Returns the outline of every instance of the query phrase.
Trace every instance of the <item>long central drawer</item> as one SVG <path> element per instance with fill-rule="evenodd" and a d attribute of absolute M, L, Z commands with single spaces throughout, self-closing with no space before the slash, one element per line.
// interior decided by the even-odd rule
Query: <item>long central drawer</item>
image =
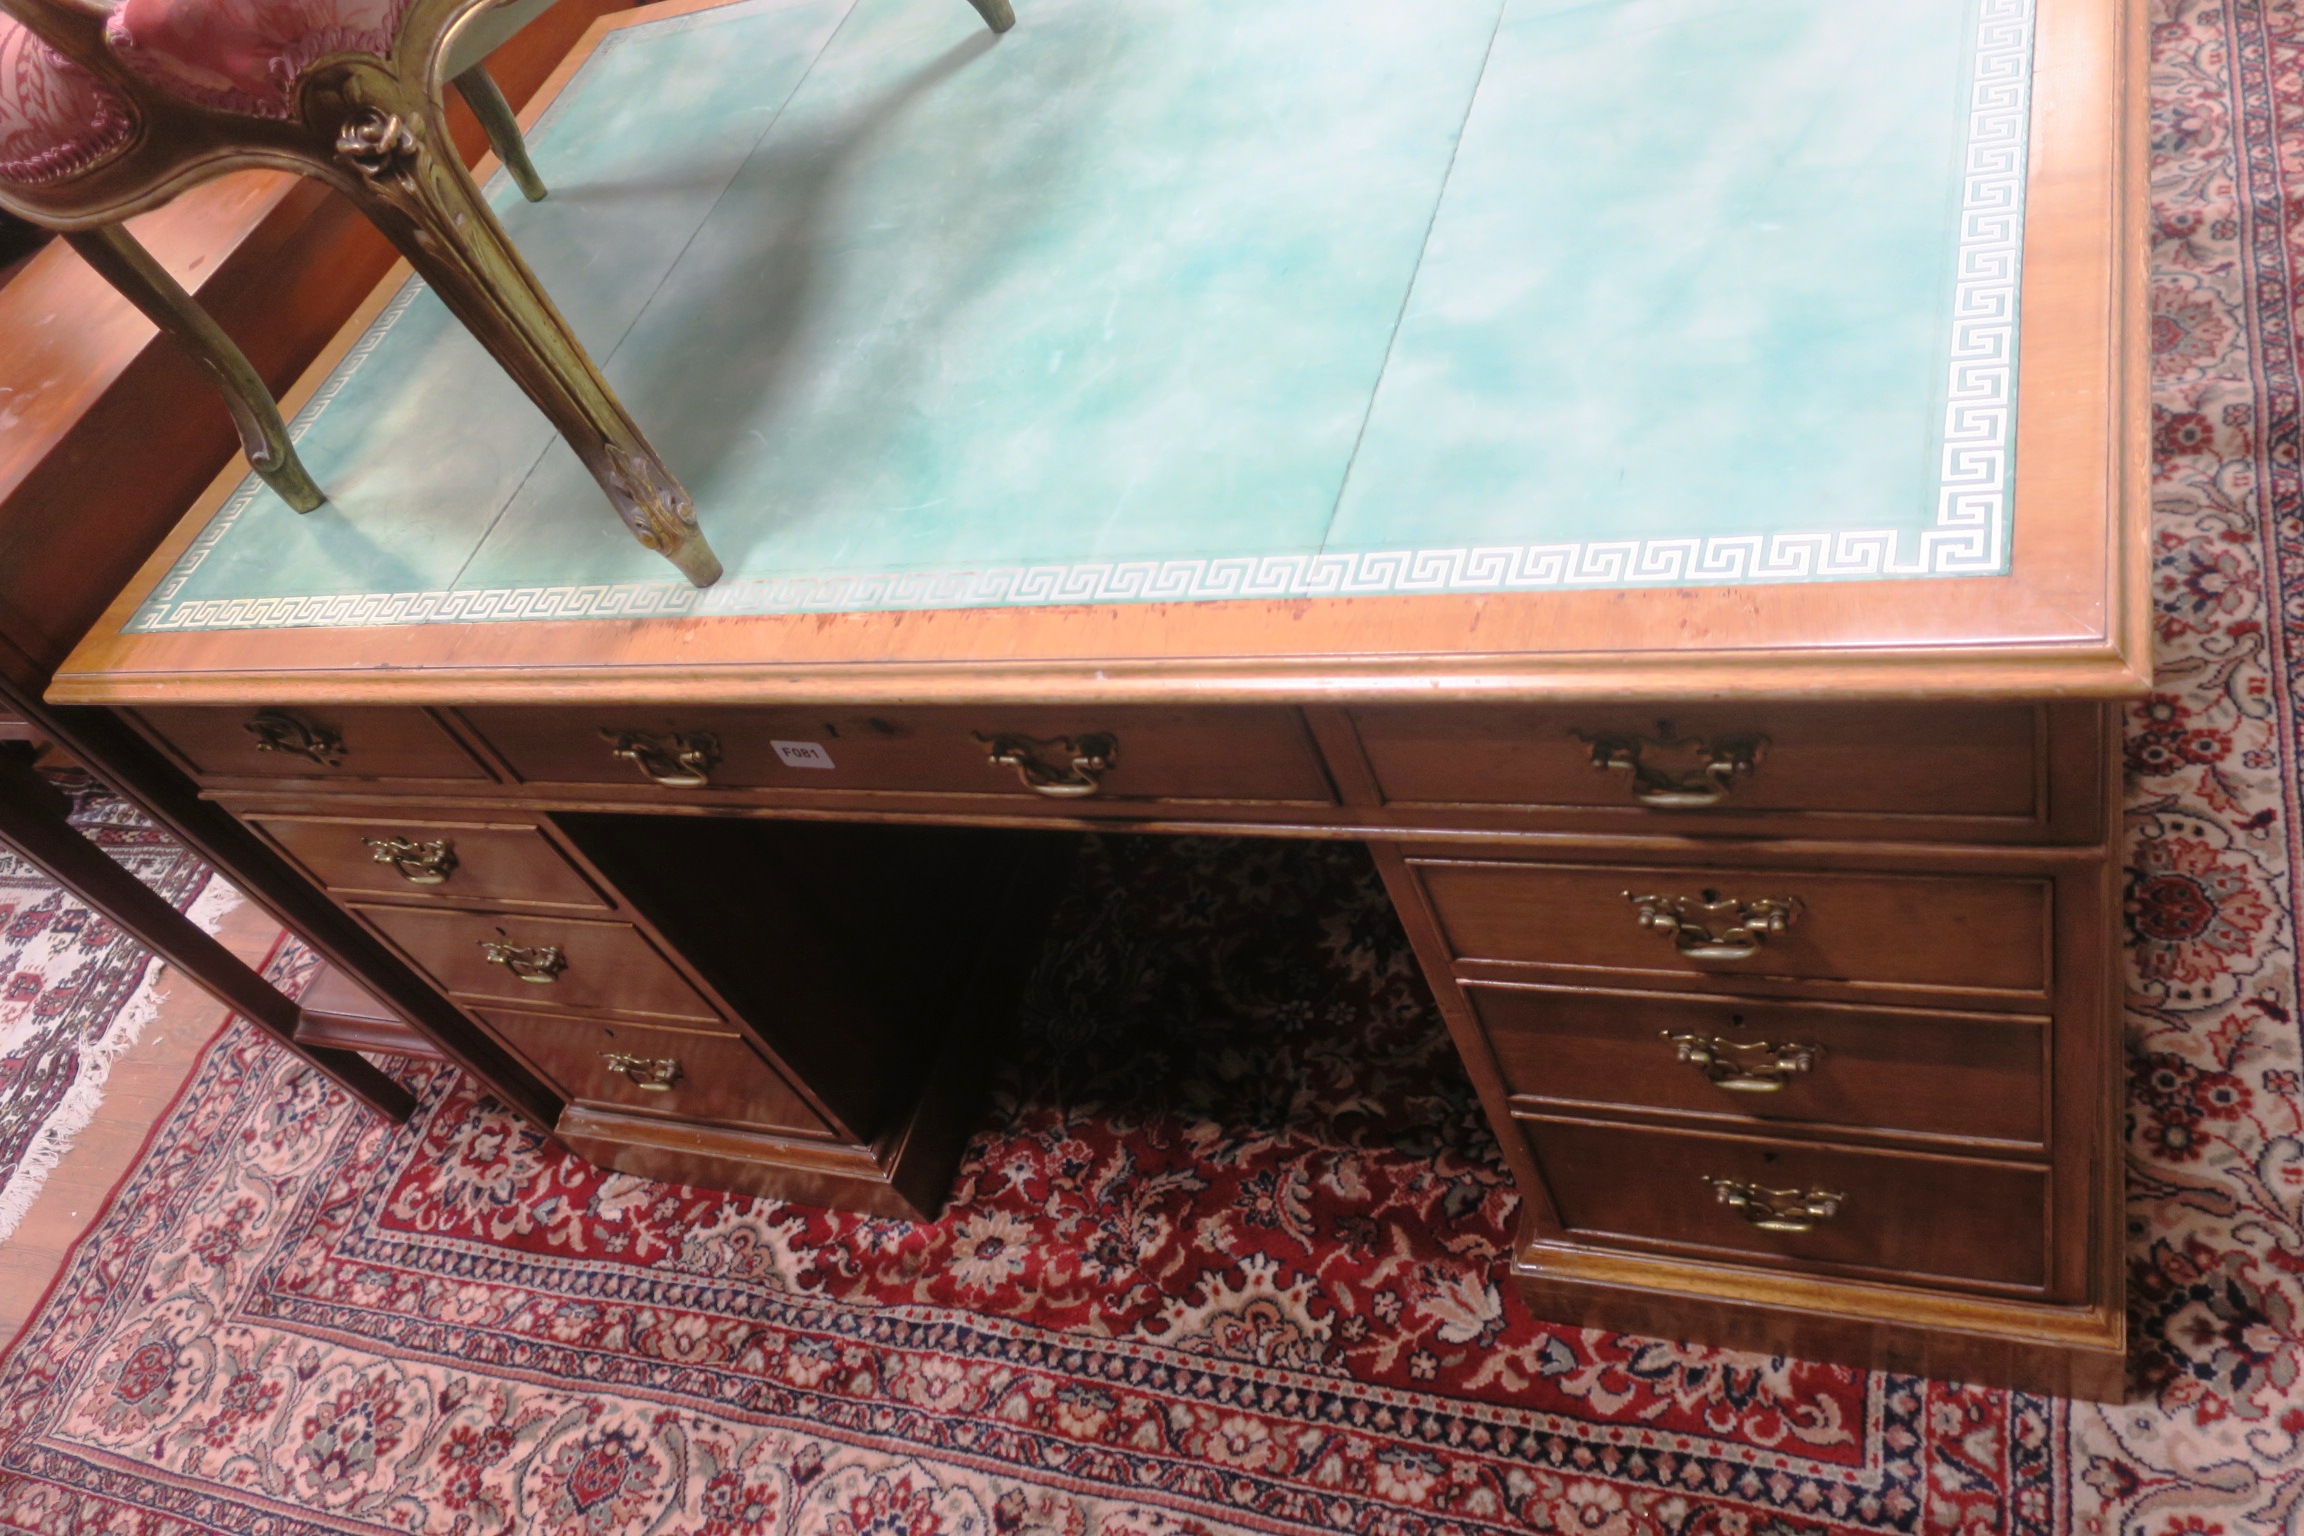
<path fill-rule="evenodd" d="M 461 716 L 523 781 L 540 785 L 620 786 L 681 794 L 716 789 L 903 792 L 981 796 L 1083 808 L 1114 800 L 1256 801 L 1331 804 L 1335 796 L 1301 715 L 1288 708 L 1220 709 L 983 707 L 879 710 L 574 705 L 551 708 L 474 707 Z"/>

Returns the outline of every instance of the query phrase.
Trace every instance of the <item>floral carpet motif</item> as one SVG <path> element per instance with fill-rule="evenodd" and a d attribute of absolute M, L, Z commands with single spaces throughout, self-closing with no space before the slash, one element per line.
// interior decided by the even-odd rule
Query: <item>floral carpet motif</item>
<path fill-rule="evenodd" d="M 2304 256 L 2304 17 L 2293 4 L 2162 0 L 2153 13 L 2152 311 L 2159 691 L 2130 717 L 2127 918 L 2132 942 L 2130 1148 L 2131 1311 L 2140 1346 L 2130 1405 L 2058 1414 L 2058 1451 L 2074 1529 L 2194 1536 L 2295 1529 L 2304 1481 L 2304 1110 L 2296 937 L 2304 672 L 2304 488 L 2299 462 L 2298 268 Z"/>
<path fill-rule="evenodd" d="M 325 1083 L 239 1029 L 214 1046 L 150 1152 L 0 1375 L 0 1525 L 10 1529 L 426 1532 L 1169 1536 L 1270 1532 L 1666 1531 L 2044 1529 L 2053 1404 L 2003 1393 L 1536 1324 L 1502 1275 L 1517 1198 L 1370 863 L 1355 845 L 1116 838 L 1091 842 L 1025 1004 L 1017 1043 L 943 1218 L 915 1225 L 646 1182 L 553 1153 L 451 1070 L 413 1070 L 423 1107 L 407 1132 L 373 1126 Z"/>
<path fill-rule="evenodd" d="M 151 956 L 141 945 L 64 895 L 45 875 L 0 846 L 0 1240 L 15 1227 L 62 1153 L 93 1114 L 112 1060 L 132 1043 L 156 1004 L 145 984 Z M 199 916 L 209 919 L 232 894 L 197 860 L 118 801 L 75 782 L 80 794 L 74 819 L 84 832 L 182 910 L 214 890 Z"/>
<path fill-rule="evenodd" d="M 31 1531 L 536 1533 L 540 1536 L 1229 1536 L 1246 1532 L 2035 1533 L 2047 1536 L 2245 1536 L 2304 1518 L 2304 1066 L 2295 928 L 2304 658 L 2304 369 L 2294 339 L 2295 273 L 2304 249 L 2304 16 L 2249 0 L 2162 0 L 2154 18 L 2153 312 L 2160 690 L 2129 719 L 2130 1169 L 2135 1378 L 2128 1404 L 2104 1407 L 1538 1325 L 1500 1278 L 1513 1205 L 1500 1164 L 1362 855 L 1346 846 L 1111 840 L 1092 845 L 948 1213 L 919 1227 L 652 1184 L 553 1155 L 446 1069 L 416 1070 L 420 1117 L 389 1133 L 243 1027 L 224 1036 L 0 1372 L 0 1528 Z"/>

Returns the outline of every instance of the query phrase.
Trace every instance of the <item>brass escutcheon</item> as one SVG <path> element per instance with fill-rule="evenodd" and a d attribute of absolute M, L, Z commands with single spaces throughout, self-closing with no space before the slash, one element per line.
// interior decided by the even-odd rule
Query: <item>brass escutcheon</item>
<path fill-rule="evenodd" d="M 701 788 L 710 786 L 710 771 L 721 762 L 721 744 L 714 733 L 653 733 L 602 728 L 600 735 L 610 744 L 612 757 L 634 763 L 646 779 L 666 788 Z"/>
<path fill-rule="evenodd" d="M 363 845 L 371 850 L 376 863 L 392 867 L 410 884 L 427 886 L 444 884 L 459 865 L 453 842 L 446 839 L 419 842 L 400 837 L 362 839 Z"/>
<path fill-rule="evenodd" d="M 1802 1233 L 1812 1230 L 1816 1223 L 1836 1216 L 1845 1195 L 1824 1189 L 1773 1188 L 1721 1177 L 1706 1177 L 1703 1181 L 1712 1187 L 1719 1202 L 1737 1212 L 1747 1223 L 1759 1230 L 1783 1233 Z"/>
<path fill-rule="evenodd" d="M 1715 806 L 1728 796 L 1738 775 L 1752 775 L 1768 745 L 1767 736 L 1743 733 L 1704 738 L 1676 736 L 1671 721 L 1658 721 L 1655 736 L 1575 732 L 1576 737 L 1590 745 L 1593 768 L 1626 773 L 1631 798 L 1641 805 L 1661 809 L 1688 809 Z M 1676 772 L 1650 760 L 1651 754 L 1695 761 L 1693 769 Z"/>
<path fill-rule="evenodd" d="M 669 1092 L 682 1075 L 681 1065 L 677 1058 L 650 1058 L 618 1052 L 602 1052 L 602 1058 L 609 1072 L 622 1075 L 637 1089 L 650 1092 Z"/>
<path fill-rule="evenodd" d="M 346 751 L 341 735 L 330 728 L 316 724 L 284 711 L 268 710 L 257 713 L 243 726 L 255 739 L 255 749 L 260 753 L 276 753 L 301 756 L 325 768 L 339 765 Z"/>
<path fill-rule="evenodd" d="M 1098 732 L 1039 740 L 1018 734 L 985 735 L 977 732 L 975 738 L 986 747 L 990 764 L 1014 768 L 1025 786 L 1038 794 L 1056 798 L 1083 798 L 1100 792 L 1101 776 L 1117 764 L 1117 739 L 1109 733 Z"/>
<path fill-rule="evenodd" d="M 482 940 L 480 944 L 485 960 L 490 963 L 503 965 L 521 981 L 542 985 L 553 984 L 568 966 L 565 954 L 557 945 L 519 946 L 502 940 Z"/>
<path fill-rule="evenodd" d="M 1666 936 L 1680 953 L 1692 959 L 1715 961 L 1746 960 L 1758 954 L 1769 936 L 1784 932 L 1797 917 L 1801 905 L 1796 897 L 1731 898 L 1709 889 L 1693 896 L 1621 893 L 1634 908 L 1637 924 Z"/>
<path fill-rule="evenodd" d="M 1666 1030 L 1660 1037 L 1674 1048 L 1677 1060 L 1699 1068 L 1710 1082 L 1724 1089 L 1743 1092 L 1772 1092 L 1781 1090 L 1793 1079 L 1812 1071 L 1825 1050 L 1820 1044 L 1797 1042 L 1773 1043 L 1766 1041 L 1736 1042 L 1720 1036 Z"/>

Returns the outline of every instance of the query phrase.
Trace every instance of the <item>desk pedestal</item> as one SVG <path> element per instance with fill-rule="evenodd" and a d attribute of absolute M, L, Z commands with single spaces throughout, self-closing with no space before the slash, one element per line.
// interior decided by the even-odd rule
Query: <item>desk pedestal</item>
<path fill-rule="evenodd" d="M 138 724 L 557 1098 L 554 1133 L 585 1157 L 636 1174 L 910 1217 L 936 1211 L 974 1117 L 985 1061 L 1030 964 L 1077 829 L 1360 838 L 1370 846 L 1526 1200 L 1515 1270 L 1535 1310 L 1557 1320 L 2085 1395 L 2117 1393 L 2122 1359 L 2112 724 L 2101 705 L 1989 703 L 1598 708 L 830 708 L 608 706 L 141 709 Z"/>

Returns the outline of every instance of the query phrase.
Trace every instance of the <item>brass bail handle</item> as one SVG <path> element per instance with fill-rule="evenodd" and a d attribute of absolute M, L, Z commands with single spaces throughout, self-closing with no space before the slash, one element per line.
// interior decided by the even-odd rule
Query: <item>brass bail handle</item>
<path fill-rule="evenodd" d="M 1811 1231 L 1817 1223 L 1836 1217 L 1845 1198 L 1843 1193 L 1817 1188 L 1774 1188 L 1727 1178 L 1707 1176 L 1703 1182 L 1711 1186 L 1719 1203 L 1732 1209 L 1749 1225 L 1760 1231 L 1797 1234 Z"/>
<path fill-rule="evenodd" d="M 609 1072 L 624 1076 L 636 1089 L 647 1092 L 670 1092 L 683 1075 L 681 1064 L 676 1057 L 652 1058 L 618 1052 L 602 1052 L 601 1056 Z"/>
<path fill-rule="evenodd" d="M 1660 1037 L 1674 1048 L 1676 1059 L 1699 1069 L 1710 1083 L 1730 1091 L 1759 1093 L 1781 1091 L 1793 1080 L 1812 1071 L 1824 1053 L 1823 1045 L 1805 1042 L 1733 1041 L 1717 1035 L 1663 1030 Z"/>
<path fill-rule="evenodd" d="M 1738 777 L 1753 774 L 1768 745 L 1768 737 L 1752 733 L 1732 733 L 1707 738 L 1677 736 L 1670 721 L 1658 721 L 1655 736 L 1579 732 L 1574 733 L 1591 747 L 1594 769 L 1626 773 L 1631 799 L 1654 809 L 1699 809 L 1717 805 L 1728 797 Z M 1695 760 L 1694 769 L 1676 772 L 1651 760 L 1651 755 Z"/>
<path fill-rule="evenodd" d="M 337 731 L 284 711 L 262 710 L 245 722 L 244 727 L 255 740 L 255 750 L 260 753 L 299 756 L 323 767 L 338 767 L 346 754 L 343 739 Z"/>
<path fill-rule="evenodd" d="M 658 733 L 603 728 L 600 734 L 610 745 L 613 758 L 633 763 L 644 777 L 664 788 L 709 788 L 711 770 L 721 762 L 720 740 L 710 732 Z"/>
<path fill-rule="evenodd" d="M 484 940 L 479 943 L 487 963 L 503 965 L 520 981 L 541 985 L 553 985 L 569 965 L 563 950 L 556 945 L 520 946 L 501 940 Z"/>
<path fill-rule="evenodd" d="M 1797 897 L 1732 898 L 1710 889 L 1695 895 L 1636 894 L 1627 889 L 1621 894 L 1633 908 L 1637 925 L 1667 937 L 1682 956 L 1701 961 L 1743 961 L 1758 955 L 1769 937 L 1786 932 L 1802 908 Z"/>
<path fill-rule="evenodd" d="M 1093 732 L 1079 735 L 1040 739 L 1017 734 L 975 735 L 986 748 L 990 764 L 1013 768 L 1026 788 L 1050 798 L 1084 798 L 1100 792 L 1102 776 L 1117 764 L 1117 738 L 1109 733 Z"/>
<path fill-rule="evenodd" d="M 411 885 L 431 886 L 444 884 L 459 866 L 452 840 L 443 839 L 420 842 L 401 837 L 363 839 L 363 845 L 370 850 L 376 863 L 393 868 Z"/>

